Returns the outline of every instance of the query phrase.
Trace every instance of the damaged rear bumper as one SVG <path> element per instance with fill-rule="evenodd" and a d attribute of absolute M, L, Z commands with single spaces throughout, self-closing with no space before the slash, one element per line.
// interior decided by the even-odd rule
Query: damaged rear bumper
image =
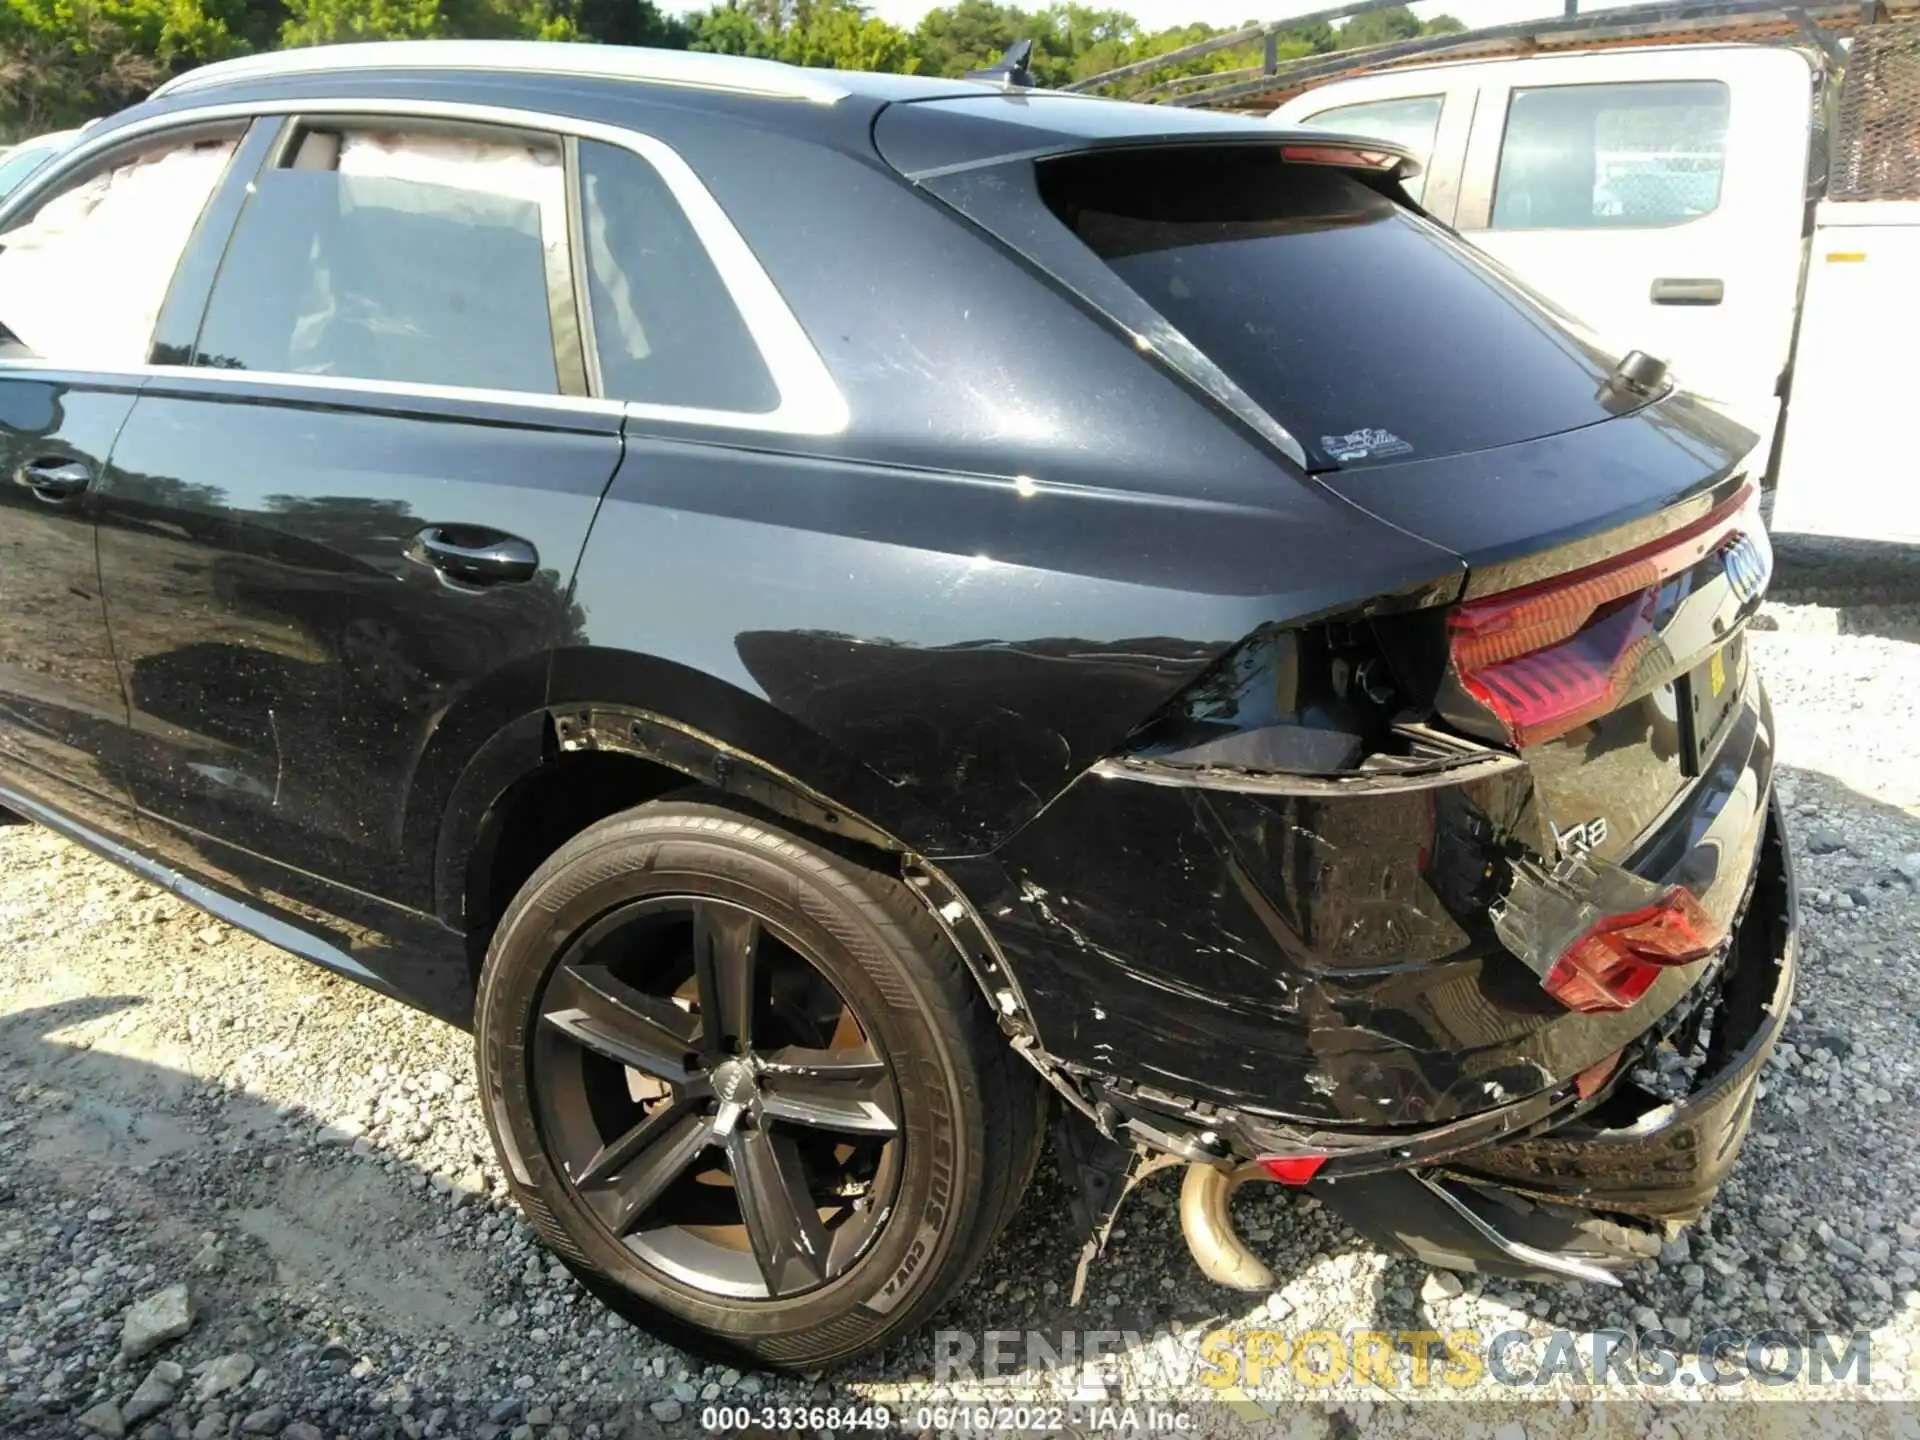
<path fill-rule="evenodd" d="M 1777 806 L 1771 806 L 1751 895 L 1721 973 L 1673 1017 L 1672 1033 L 1694 1039 L 1698 1063 L 1684 1094 L 1662 1096 L 1640 1083 L 1645 1069 L 1627 1069 L 1592 1108 L 1530 1136 L 1457 1155 L 1442 1164 L 1318 1184 L 1314 1189 L 1350 1224 L 1377 1243 L 1437 1266 L 1530 1278 L 1570 1277 L 1606 1281 L 1613 1272 L 1655 1255 L 1667 1233 L 1698 1217 L 1732 1167 L 1749 1127 L 1761 1077 L 1789 1012 L 1797 968 L 1797 905 L 1791 867 Z"/>
<path fill-rule="evenodd" d="M 1094 768 L 997 853 L 939 861 L 981 926 L 983 948 L 1018 982 L 1007 1001 L 1048 1072 L 1068 1078 L 1094 1108 L 1107 1104 L 1136 1137 L 1165 1150 L 1159 1136 L 1216 1137 L 1200 1146 L 1221 1160 L 1279 1153 L 1325 1155 L 1328 1176 L 1429 1164 L 1527 1132 L 1584 1108 L 1593 1072 L 1708 991 L 1718 959 L 1671 965 L 1631 1007 L 1605 1014 L 1569 1010 L 1498 932 L 1524 905 L 1545 916 L 1519 881 L 1520 860 L 1557 852 L 1526 761 L 1483 751 L 1460 764 L 1332 781 L 1232 775 L 1221 784 L 1107 765 Z M 1751 680 L 1723 743 L 1629 862 L 1635 876 L 1654 885 L 1684 887 L 1730 936 L 1756 881 L 1772 783 L 1772 721 L 1758 683 Z"/>
<path fill-rule="evenodd" d="M 1196 1257 L 1216 1279 L 1262 1270 L 1233 1235 L 1224 1196 L 1266 1162 L 1291 1181 L 1304 1178 L 1359 1230 L 1435 1265 L 1595 1280 L 1656 1253 L 1666 1236 L 1698 1215 L 1734 1162 L 1791 996 L 1797 952 L 1794 888 L 1772 781 L 1773 726 L 1763 690 L 1749 675 L 1714 752 L 1630 856 L 1617 863 L 1568 854 L 1546 822 L 1528 761 L 1485 751 L 1332 781 L 1262 774 L 1184 775 L 1150 764 L 1097 766 L 994 855 L 941 861 L 979 923 L 1001 1010 L 1018 1044 L 1112 1143 L 1193 1163 L 1185 1218 Z M 1618 1010 L 1575 1010 L 1544 989 L 1541 966 L 1509 944 L 1514 919 L 1552 954 L 1569 879 L 1607 865 L 1636 884 L 1684 888 L 1723 939 L 1710 954 L 1664 966 L 1638 1001 Z"/>

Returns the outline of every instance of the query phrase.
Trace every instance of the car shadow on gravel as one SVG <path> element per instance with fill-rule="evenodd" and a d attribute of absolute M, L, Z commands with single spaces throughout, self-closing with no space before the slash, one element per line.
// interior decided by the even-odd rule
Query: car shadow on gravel
<path fill-rule="evenodd" d="M 1774 535 L 1775 566 L 1767 606 L 1753 621 L 1755 629 L 1767 631 L 1809 622 L 1831 633 L 1873 635 L 1908 642 L 1920 642 L 1920 546 L 1901 543 L 1795 535 Z"/>
<path fill-rule="evenodd" d="M 631 1405 L 645 1394 L 644 1357 L 603 1366 L 601 1384 L 566 1387 L 542 1372 L 542 1348 L 488 1323 L 514 1278 L 488 1251 L 530 1234 L 494 1195 L 452 1198 L 423 1171 L 374 1147 L 315 1143 L 322 1119 L 192 1075 L 153 1057 L 154 1038 L 141 1029 L 141 995 L 75 998 L 0 1016 L 0 1240 L 0 1334 L 9 1335 L 9 1383 L 0 1388 L 0 1435 L 74 1435 L 73 1419 L 104 1400 L 123 1406 L 159 1358 L 187 1367 L 175 1401 L 125 1433 L 171 1439 L 219 1418 L 205 1433 L 275 1434 L 302 1417 L 326 1434 L 405 1435 L 444 1405 L 434 1434 L 501 1433 L 547 1393 L 607 1434 L 652 1435 L 660 1428 Z M 118 1355 L 122 1316 L 131 1302 L 183 1281 L 194 1298 L 197 1319 L 184 1339 L 132 1362 Z M 252 1378 L 232 1392 L 195 1403 L 197 1368 L 236 1352 L 253 1361 Z M 452 1355 L 442 1383 L 423 1376 L 426 1359 Z M 592 1318 L 593 1306 L 554 1306 L 567 1319 Z M 458 1394 L 477 1397 L 477 1409 L 455 1417 Z"/>

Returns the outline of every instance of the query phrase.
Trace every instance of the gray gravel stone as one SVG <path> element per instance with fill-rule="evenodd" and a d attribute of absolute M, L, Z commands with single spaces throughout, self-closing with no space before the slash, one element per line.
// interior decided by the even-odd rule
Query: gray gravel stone
<path fill-rule="evenodd" d="M 651 1402 L 648 1409 L 654 1418 L 663 1423 L 671 1423 L 679 1420 L 685 1411 L 681 1401 L 673 1398 L 665 1398 Z"/>
<path fill-rule="evenodd" d="M 258 1409 L 247 1414 L 242 1420 L 240 1426 L 241 1431 L 250 1435 L 279 1435 L 285 1423 L 287 1414 L 285 1406 L 275 1403 Z"/>
<path fill-rule="evenodd" d="M 141 1299 L 128 1308 L 123 1319 L 120 1346 L 120 1355 L 129 1360 L 141 1358 L 159 1346 L 184 1336 L 192 1326 L 195 1316 L 195 1304 L 185 1284 L 174 1284 Z"/>
<path fill-rule="evenodd" d="M 158 1413 L 172 1403 L 175 1397 L 177 1380 L 170 1383 L 159 1375 L 156 1367 L 140 1383 L 123 1407 L 123 1416 L 128 1424 L 136 1424 Z M 176 1376 L 180 1367 L 173 1366 Z"/>
<path fill-rule="evenodd" d="M 218 1358 L 212 1362 L 201 1376 L 195 1395 L 196 1401 L 202 1403 L 238 1389 L 252 1375 L 256 1363 L 252 1355 L 245 1352 L 235 1352 Z"/>
<path fill-rule="evenodd" d="M 121 1411 L 112 1401 L 104 1401 L 91 1407 L 77 1417 L 77 1423 L 86 1430 L 113 1440 L 120 1440 L 125 1434 L 125 1422 Z"/>

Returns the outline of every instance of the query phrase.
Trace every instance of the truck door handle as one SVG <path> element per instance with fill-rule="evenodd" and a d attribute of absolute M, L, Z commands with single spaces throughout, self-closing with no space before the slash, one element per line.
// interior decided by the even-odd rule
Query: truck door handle
<path fill-rule="evenodd" d="M 522 583 L 533 578 L 538 568 L 537 550 L 525 540 L 473 527 L 430 526 L 418 533 L 408 547 L 408 553 L 450 579 L 470 585 L 489 585 L 499 583 Z"/>
<path fill-rule="evenodd" d="M 15 482 L 30 489 L 40 498 L 51 501 L 68 499 L 86 490 L 93 478 L 93 471 L 85 463 L 61 456 L 35 458 L 24 463 L 16 471 Z"/>
<path fill-rule="evenodd" d="M 1721 304 L 1724 297 L 1724 282 L 1717 278 L 1656 278 L 1651 284 L 1650 299 L 1655 304 L 1693 306 L 1712 306 Z"/>

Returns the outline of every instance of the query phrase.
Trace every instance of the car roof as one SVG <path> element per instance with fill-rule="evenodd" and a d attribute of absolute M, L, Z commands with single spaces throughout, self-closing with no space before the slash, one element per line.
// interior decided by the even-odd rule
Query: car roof
<path fill-rule="evenodd" d="M 6 148 L 3 153 L 9 154 L 28 149 L 63 148 L 84 132 L 86 126 L 72 129 L 43 133 L 25 138 Z"/>
<path fill-rule="evenodd" d="M 745 57 L 637 47 L 531 41 L 427 40 L 358 43 L 310 47 L 243 56 L 203 66 L 167 81 L 152 93 L 154 100 L 223 86 L 287 77 L 379 71 L 455 71 L 587 78 L 795 100 L 829 107 L 849 98 L 888 101 L 992 93 L 999 87 L 982 82 L 869 72 L 816 69 Z"/>

